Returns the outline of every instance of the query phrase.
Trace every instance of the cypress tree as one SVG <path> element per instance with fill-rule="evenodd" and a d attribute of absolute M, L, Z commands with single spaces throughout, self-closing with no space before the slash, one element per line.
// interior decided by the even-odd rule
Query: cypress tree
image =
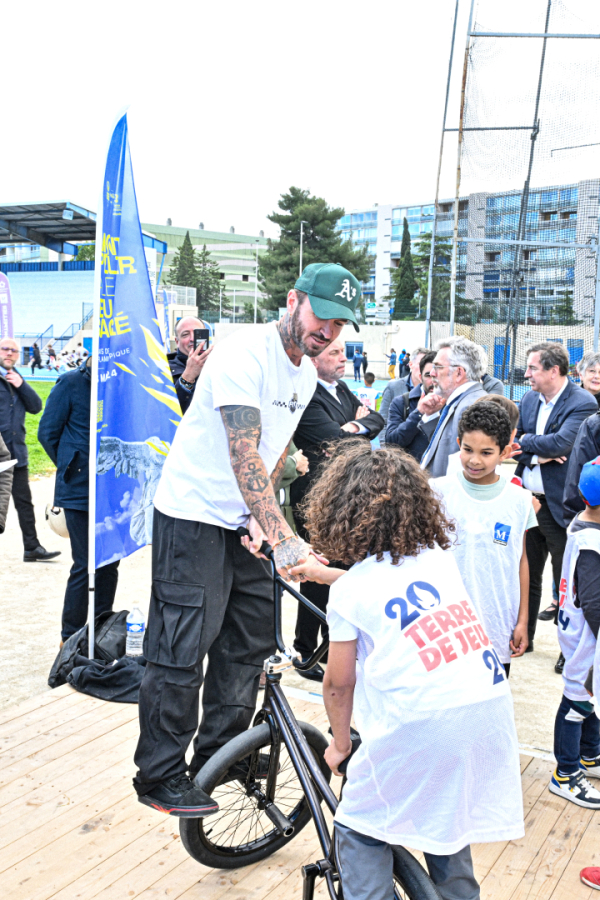
<path fill-rule="evenodd" d="M 410 233 L 409 234 L 407 219 L 404 217 L 400 264 L 397 269 L 392 271 L 392 290 L 388 299 L 393 301 L 394 306 L 391 318 L 395 320 L 411 319 L 415 317 L 413 301 L 418 284 L 415 278 L 414 267 L 412 257 Z"/>
<path fill-rule="evenodd" d="M 189 236 L 189 231 L 187 231 L 181 247 L 176 253 L 170 268 L 169 277 L 169 283 L 186 287 L 198 288 L 197 258 Z"/>
<path fill-rule="evenodd" d="M 196 255 L 197 301 L 198 310 L 209 311 L 219 309 L 219 300 L 221 285 L 220 273 L 218 264 L 212 260 L 206 245 L 204 245 L 201 251 Z"/>

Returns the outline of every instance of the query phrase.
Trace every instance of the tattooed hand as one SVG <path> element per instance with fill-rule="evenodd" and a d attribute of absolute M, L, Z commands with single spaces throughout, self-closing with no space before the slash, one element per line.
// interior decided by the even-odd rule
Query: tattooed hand
<path fill-rule="evenodd" d="M 277 570 L 284 579 L 297 582 L 301 579 L 295 575 L 291 575 L 289 570 L 293 567 L 307 560 L 311 550 L 308 544 L 298 537 L 295 536 L 277 545 L 274 549 L 274 559 Z"/>

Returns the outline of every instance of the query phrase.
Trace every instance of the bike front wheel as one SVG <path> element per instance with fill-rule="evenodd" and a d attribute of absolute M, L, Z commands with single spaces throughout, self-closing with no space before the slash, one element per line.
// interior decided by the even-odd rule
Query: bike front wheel
<path fill-rule="evenodd" d="M 290 841 L 311 820 L 311 813 L 295 769 L 284 744 L 281 743 L 274 803 L 295 827 L 291 836 L 283 836 L 275 827 L 264 811 L 259 809 L 255 797 L 249 796 L 240 780 L 221 782 L 231 768 L 254 752 L 270 753 L 271 733 L 268 723 L 261 723 L 231 740 L 212 757 L 201 770 L 196 779 L 198 785 L 219 803 L 219 812 L 204 819 L 180 819 L 180 835 L 185 849 L 197 861 L 206 866 L 226 869 L 249 865 L 268 857 Z M 298 722 L 314 756 L 315 762 L 329 782 L 331 774 L 323 755 L 329 743 L 323 733 L 308 723 Z M 263 788 L 267 779 L 262 779 Z"/>

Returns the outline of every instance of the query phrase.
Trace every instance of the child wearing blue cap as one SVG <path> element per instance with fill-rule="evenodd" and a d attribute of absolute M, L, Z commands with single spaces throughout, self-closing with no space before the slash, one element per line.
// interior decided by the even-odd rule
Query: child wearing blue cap
<path fill-rule="evenodd" d="M 559 601 L 558 630 L 560 647 L 565 659 L 563 675 L 564 691 L 555 722 L 554 754 L 558 763 L 549 785 L 549 791 L 585 808 L 600 809 L 600 793 L 588 780 L 587 775 L 600 779 L 600 723 L 585 687 L 586 679 L 594 660 L 600 623 L 600 456 L 583 466 L 579 482 L 579 490 L 586 507 L 570 524 L 563 562 Z"/>

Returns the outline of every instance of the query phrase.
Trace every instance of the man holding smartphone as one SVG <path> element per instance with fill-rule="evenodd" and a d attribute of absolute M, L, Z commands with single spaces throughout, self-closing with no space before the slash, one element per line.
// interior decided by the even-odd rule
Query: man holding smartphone
<path fill-rule="evenodd" d="M 176 351 L 167 355 L 171 372 L 183 414 L 185 414 L 192 400 L 197 380 L 208 357 L 212 348 L 208 348 L 208 339 L 201 340 L 194 349 L 194 331 L 198 329 L 206 329 L 206 323 L 194 317 L 185 317 L 177 322 L 175 330 Z"/>

